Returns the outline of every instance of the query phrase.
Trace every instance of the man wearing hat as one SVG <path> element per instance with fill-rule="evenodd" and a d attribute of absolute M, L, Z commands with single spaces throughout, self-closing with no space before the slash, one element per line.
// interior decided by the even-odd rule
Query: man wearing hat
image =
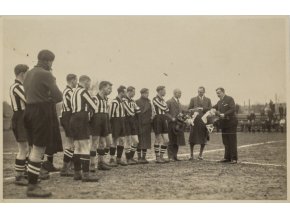
<path fill-rule="evenodd" d="M 166 94 L 165 86 L 158 86 L 156 90 L 157 92 L 157 96 L 153 98 L 153 104 L 156 114 L 153 119 L 153 128 L 155 135 L 155 143 L 154 147 L 156 158 L 156 163 L 167 163 L 168 161 L 164 159 L 164 154 L 167 149 L 168 143 L 169 142 L 168 135 L 168 119 L 174 121 L 174 117 L 172 119 L 169 113 L 169 109 L 164 99 L 164 97 Z"/>
<path fill-rule="evenodd" d="M 53 141 L 56 133 L 54 129 L 55 125 L 55 117 L 56 113 L 55 108 L 55 104 L 62 101 L 62 93 L 56 84 L 56 80 L 50 71 L 54 60 L 55 56 L 50 50 L 41 50 L 38 55 L 38 63 L 34 68 L 27 72 L 23 83 L 26 99 L 26 106 L 24 120 L 29 140 L 32 145 L 32 149 L 29 156 L 28 169 L 28 182 L 27 197 L 47 197 L 51 195 L 51 192 L 45 190 L 37 184 L 40 171 L 42 158 L 47 148 L 51 147 L 52 151 L 54 145 Z"/>
<path fill-rule="evenodd" d="M 147 164 L 148 162 L 146 158 L 147 149 L 151 149 L 151 138 L 152 124 L 152 120 L 154 113 L 154 107 L 153 107 L 151 102 L 148 97 L 149 97 L 149 89 L 145 88 L 142 88 L 140 92 L 141 93 L 141 97 L 137 100 L 136 99 L 136 103 L 140 109 L 140 111 L 138 119 L 138 135 L 139 143 L 137 149 L 138 159 L 138 163 L 143 164 Z"/>
<path fill-rule="evenodd" d="M 24 113 L 26 101 L 24 92 L 23 83 L 24 77 L 29 68 L 27 65 L 19 64 L 15 67 L 14 71 L 16 78 L 14 84 L 10 88 L 10 94 L 11 104 L 13 112 L 12 121 L 12 129 L 16 140 L 18 145 L 18 153 L 16 157 L 15 164 L 15 169 L 16 173 L 15 182 L 16 185 L 28 185 L 26 177 L 25 179 L 26 165 L 26 158 L 29 151 L 29 147 L 27 141 L 26 130 L 24 126 Z"/>
<path fill-rule="evenodd" d="M 170 161 L 178 161 L 177 154 L 179 149 L 179 145 L 185 145 L 184 131 L 180 130 L 176 131 L 176 123 L 172 121 L 169 121 L 168 128 L 169 126 L 169 137 L 168 154 Z M 181 106 L 179 100 L 181 96 L 181 90 L 176 88 L 173 92 L 173 97 L 169 100 L 166 102 L 168 106 L 171 117 L 176 118 L 176 116 L 182 112 Z"/>

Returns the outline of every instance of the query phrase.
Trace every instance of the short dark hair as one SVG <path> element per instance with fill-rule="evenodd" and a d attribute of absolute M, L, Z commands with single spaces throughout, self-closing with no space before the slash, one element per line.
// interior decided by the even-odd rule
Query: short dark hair
<path fill-rule="evenodd" d="M 41 50 L 38 54 L 38 60 L 41 61 L 54 61 L 55 57 L 54 53 L 48 50 Z"/>
<path fill-rule="evenodd" d="M 86 75 L 82 75 L 81 77 L 80 75 L 79 82 L 90 81 L 91 81 L 90 77 Z"/>
<path fill-rule="evenodd" d="M 135 90 L 135 87 L 131 86 L 130 85 L 127 89 L 128 92 Z"/>
<path fill-rule="evenodd" d="M 158 92 L 162 90 L 165 89 L 165 86 L 158 86 L 156 89 L 157 93 Z"/>
<path fill-rule="evenodd" d="M 25 73 L 29 68 L 27 65 L 23 64 L 19 64 L 15 66 L 14 70 L 15 76 L 17 76 L 21 73 Z"/>
<path fill-rule="evenodd" d="M 219 87 L 215 90 L 218 91 L 219 90 L 223 92 L 224 93 L 225 93 L 225 89 L 221 87 Z"/>
<path fill-rule="evenodd" d="M 109 85 L 110 86 L 112 86 L 112 83 L 108 81 L 101 81 L 99 85 L 99 90 L 100 90 Z"/>
<path fill-rule="evenodd" d="M 201 86 L 197 89 L 203 89 L 204 93 L 205 91 L 205 87 Z"/>
<path fill-rule="evenodd" d="M 126 89 L 126 87 L 122 85 L 118 87 L 120 88 L 117 89 L 118 94 L 119 94 L 125 91 Z"/>
<path fill-rule="evenodd" d="M 140 91 L 141 95 L 142 94 L 149 91 L 150 90 L 146 88 L 142 88 Z"/>
<path fill-rule="evenodd" d="M 68 82 L 72 82 L 70 81 L 77 79 L 77 75 L 73 74 L 68 74 L 66 77 L 66 81 Z"/>

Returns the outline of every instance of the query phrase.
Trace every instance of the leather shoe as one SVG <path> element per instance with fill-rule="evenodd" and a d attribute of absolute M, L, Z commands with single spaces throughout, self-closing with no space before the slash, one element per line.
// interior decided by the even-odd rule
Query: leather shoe
<path fill-rule="evenodd" d="M 224 163 L 230 162 L 232 161 L 227 159 L 223 159 L 217 162 Z"/>
<path fill-rule="evenodd" d="M 229 163 L 232 164 L 237 164 L 237 160 L 233 160 Z"/>

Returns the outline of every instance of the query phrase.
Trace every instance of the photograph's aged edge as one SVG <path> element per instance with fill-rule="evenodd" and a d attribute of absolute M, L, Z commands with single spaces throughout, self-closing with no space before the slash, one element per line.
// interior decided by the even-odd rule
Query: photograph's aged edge
<path fill-rule="evenodd" d="M 73 199 L 7 199 L 9 200 L 3 198 L 3 117 L 1 117 L 1 122 L 0 126 L 2 129 L 0 136 L 1 141 L 0 156 L 1 161 L 0 166 L 0 184 L 0 203 L 36 203 L 34 202 L 43 203 L 51 203 L 78 202 L 82 203 L 93 202 L 99 203 L 97 202 L 122 202 L 126 203 L 141 202 L 150 203 L 148 202 L 156 203 L 160 202 L 171 203 L 181 203 L 185 202 L 187 203 L 191 202 L 196 203 L 198 202 L 205 203 L 209 202 L 210 203 L 216 202 L 221 203 L 227 203 L 231 202 L 238 203 L 281 203 L 290 202 L 290 198 L 289 181 L 290 177 L 289 175 L 290 171 L 289 167 L 290 167 L 289 159 L 290 155 L 289 142 L 287 141 L 287 200 L 121 200 L 91 199 L 87 200 Z M 289 59 L 290 57 L 289 53 L 290 45 L 289 40 L 290 35 L 289 32 L 290 28 L 290 24 L 289 20 L 290 16 L 283 16 L 286 21 L 285 23 L 286 27 L 286 32 L 287 36 L 285 38 L 287 47 L 285 56 L 286 58 L 286 86 L 286 101 L 287 105 L 290 101 L 290 96 L 287 94 L 290 90 L 290 74 L 289 76 L 290 63 Z M 0 16 L 0 72 L 0 79 L 1 87 L 3 88 L 3 77 L 4 72 L 3 66 L 4 62 L 3 51 L 4 45 L 3 47 L 4 22 L 5 16 Z M 1 88 L 0 95 L 0 99 L 3 100 L 3 90 Z M 287 139 L 288 139 L 290 135 L 290 131 L 288 127 L 287 132 Z M 3 103 L 0 106 L 0 112 L 3 113 Z M 289 115 L 290 108 L 287 107 L 287 112 Z M 290 118 L 287 116 L 287 122 L 290 122 Z M 267 16 L 254 16 L 257 17 L 269 17 Z M 35 16 L 36 19 L 40 16 Z M 234 17 L 232 16 L 225 16 L 228 17 Z M 42 17 L 48 17 L 47 15 Z M 60 17 L 59 15 L 54 17 Z M 67 18 L 71 18 L 68 15 Z"/>
<path fill-rule="evenodd" d="M 290 74 L 289 76 L 290 70 L 289 72 L 290 66 L 289 67 L 290 61 L 289 62 L 290 55 L 289 57 L 290 50 L 290 42 L 289 44 L 290 38 L 289 30 L 290 28 L 290 24 L 289 20 L 290 16 L 287 16 L 286 21 L 286 35 L 287 33 L 286 40 L 287 40 L 286 43 L 287 48 L 286 51 L 286 75 L 286 93 L 287 91 L 286 98 L 286 105 L 287 103 L 287 106 L 290 101 L 290 95 L 288 94 L 290 90 L 289 85 L 290 87 Z M 288 138 L 289 140 L 289 128 L 287 131 L 286 145 L 287 145 L 286 149 L 287 153 L 287 201 L 290 202 L 289 198 L 290 194 L 290 190 L 289 189 L 290 185 L 289 181 L 290 177 L 289 175 L 290 171 L 289 167 L 290 167 L 289 159 L 290 155 L 289 143 Z M 289 107 L 288 109 L 287 107 L 287 113 L 289 113 L 290 111 Z M 287 122 L 289 122 L 290 120 L 289 116 L 287 119 Z"/>
<path fill-rule="evenodd" d="M 3 87 L 3 82 L 4 84 L 3 77 L 3 72 L 4 68 L 3 63 L 4 63 L 3 56 L 3 52 L 4 48 L 3 43 L 3 34 L 4 29 L 3 24 L 3 16 L 0 16 L 0 73 L 0 79 L 1 87 Z M 0 137 L 1 142 L 0 151 L 0 157 L 1 161 L 0 166 L 0 182 L 1 180 L 0 189 L 0 193 L 1 199 L 0 201 L 3 201 L 3 117 L 2 115 L 0 119 L 1 121 L 0 126 L 1 130 Z M 3 97 L 3 91 L 1 88 L 0 93 L 0 97 L 2 103 Z M 1 116 L 3 113 L 3 105 L 1 102 L 0 107 Z"/>

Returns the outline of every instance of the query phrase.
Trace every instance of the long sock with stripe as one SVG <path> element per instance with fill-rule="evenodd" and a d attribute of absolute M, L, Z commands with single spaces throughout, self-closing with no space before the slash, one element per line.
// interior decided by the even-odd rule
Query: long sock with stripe
<path fill-rule="evenodd" d="M 37 184 L 38 178 L 40 173 L 41 163 L 42 162 L 33 162 L 29 160 L 28 167 L 28 180 L 29 184 Z"/>
<path fill-rule="evenodd" d="M 146 159 L 144 158 L 146 158 L 147 150 L 148 149 L 142 149 L 142 158 Z"/>
<path fill-rule="evenodd" d="M 105 154 L 105 150 L 100 148 L 97 149 L 98 157 L 98 163 L 99 163 L 103 162 L 103 159 Z"/>
<path fill-rule="evenodd" d="M 131 155 L 131 158 L 133 158 L 137 149 L 137 145 L 133 145 L 135 144 L 131 145 L 130 151 Z"/>
<path fill-rule="evenodd" d="M 76 171 L 80 171 L 81 169 L 81 158 L 80 160 L 81 156 L 80 154 L 74 154 L 73 158 L 74 166 L 74 170 Z"/>
<path fill-rule="evenodd" d="M 53 163 L 53 155 L 46 155 L 47 157 L 47 161 L 50 161 L 48 162 Z"/>
<path fill-rule="evenodd" d="M 68 163 L 72 160 L 73 155 L 74 151 L 69 149 L 65 149 L 64 153 L 63 162 Z"/>
<path fill-rule="evenodd" d="M 141 157 L 141 149 L 138 148 L 137 151 L 137 155 L 139 160 Z"/>
<path fill-rule="evenodd" d="M 18 176 L 19 175 L 23 175 L 26 169 L 26 159 L 23 160 L 17 159 L 15 161 L 15 170 Z"/>
<path fill-rule="evenodd" d="M 160 153 L 160 157 L 161 155 L 162 157 L 167 149 L 167 146 L 165 145 L 161 145 Z"/>
<path fill-rule="evenodd" d="M 97 152 L 95 151 L 90 151 L 90 160 L 91 164 L 95 164 L 96 160 L 96 156 Z"/>
<path fill-rule="evenodd" d="M 90 155 L 86 155 L 82 154 L 80 158 L 81 162 L 82 169 L 83 173 L 85 173 L 89 172 L 90 159 Z"/>
<path fill-rule="evenodd" d="M 119 146 L 118 144 L 117 149 L 117 158 L 121 158 L 123 153 L 124 147 L 123 146 Z"/>
<path fill-rule="evenodd" d="M 109 153 L 110 149 L 111 148 L 105 147 L 107 148 L 104 148 L 105 155 L 107 155 Z"/>
<path fill-rule="evenodd" d="M 158 145 L 154 145 L 154 151 L 157 158 L 159 155 L 160 150 L 160 146 Z"/>
<path fill-rule="evenodd" d="M 110 155 L 112 159 L 114 157 L 116 153 L 116 148 L 114 147 L 110 147 Z"/>

